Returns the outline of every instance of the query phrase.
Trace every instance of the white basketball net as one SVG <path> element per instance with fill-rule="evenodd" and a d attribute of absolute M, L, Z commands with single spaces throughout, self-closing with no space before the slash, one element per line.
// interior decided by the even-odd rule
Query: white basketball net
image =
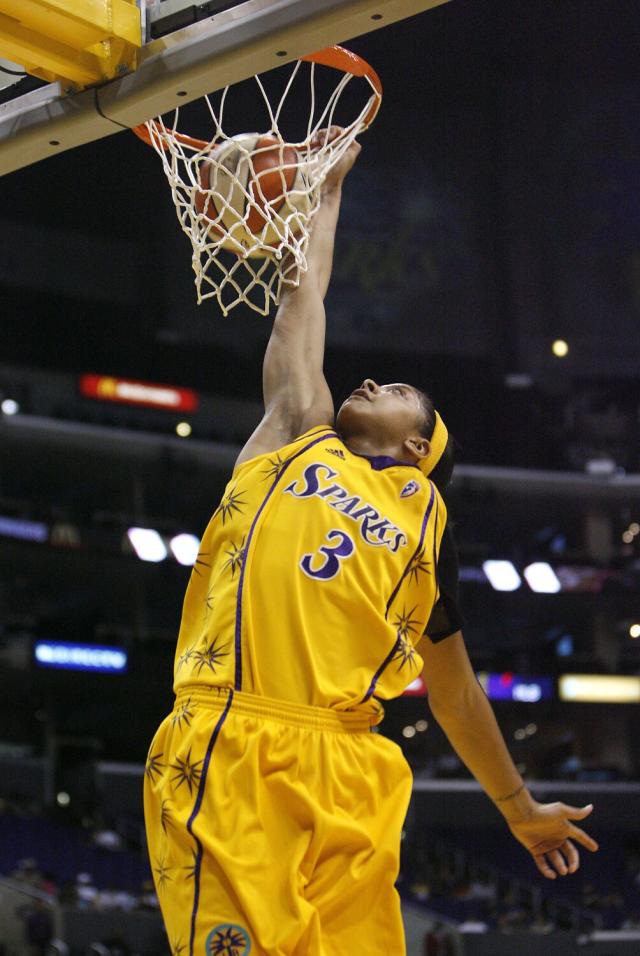
<path fill-rule="evenodd" d="M 380 92 L 368 74 L 361 77 L 370 87 L 370 96 L 355 119 L 343 126 L 340 122 L 339 105 L 354 75 L 298 59 L 276 107 L 272 106 L 262 77 L 253 77 L 266 107 L 268 128 L 261 132 L 276 138 L 280 146 L 255 150 L 257 134 L 231 135 L 222 126 L 230 86 L 219 92 L 214 105 L 213 95 L 204 97 L 212 134 L 207 142 L 178 133 L 179 108 L 174 111 L 171 127 L 160 117 L 145 124 L 147 133 L 136 131 L 159 153 L 170 187 L 180 226 L 190 239 L 198 304 L 214 296 L 224 315 L 242 302 L 263 315 L 268 315 L 271 303 L 278 304 L 284 287 L 296 287 L 307 268 L 306 253 L 311 222 L 319 206 L 321 186 L 330 169 L 339 161 L 356 137 L 371 121 L 380 102 Z M 286 103 L 295 93 L 308 70 L 309 117 L 301 138 L 294 142 L 280 128 Z M 263 191 L 264 174 L 253 167 L 267 151 L 272 159 L 268 174 L 277 174 L 283 185 L 275 199 Z M 316 71 L 340 77 L 334 90 L 319 103 Z M 332 139 L 327 130 L 338 125 L 341 131 Z M 203 186 L 203 161 L 207 167 L 208 182 Z M 298 101 L 294 116 L 300 125 L 300 105 Z M 255 231 L 256 213 L 263 227 Z M 228 159 L 232 148 L 236 165 Z M 254 224 L 253 233 L 248 227 L 250 216 Z M 284 153 L 292 145 L 297 153 Z"/>

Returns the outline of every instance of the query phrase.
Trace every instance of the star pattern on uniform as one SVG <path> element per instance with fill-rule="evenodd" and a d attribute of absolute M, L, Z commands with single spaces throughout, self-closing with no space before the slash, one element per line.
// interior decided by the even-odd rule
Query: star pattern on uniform
<path fill-rule="evenodd" d="M 230 549 L 225 552 L 229 557 L 227 561 L 225 561 L 222 567 L 222 570 L 230 569 L 232 579 L 234 578 L 236 570 L 241 569 L 244 561 L 244 553 L 245 537 L 243 537 L 239 546 L 232 542 Z"/>
<path fill-rule="evenodd" d="M 155 783 L 155 775 L 162 776 L 162 771 L 165 765 L 159 761 L 163 755 L 162 751 L 153 755 L 150 754 L 147 759 L 145 766 L 145 774 L 152 783 Z"/>
<path fill-rule="evenodd" d="M 171 956 L 182 956 L 182 954 L 186 952 L 186 944 L 183 944 L 181 939 L 178 938 L 170 943 L 171 949 Z"/>
<path fill-rule="evenodd" d="M 173 825 L 171 814 L 168 805 L 170 803 L 169 799 L 163 799 L 161 804 L 160 815 L 160 824 L 166 835 L 167 831 L 167 827 Z"/>
<path fill-rule="evenodd" d="M 213 610 L 213 606 L 215 598 L 213 594 L 213 586 L 212 586 L 203 600 L 205 607 L 205 619 L 211 610 Z"/>
<path fill-rule="evenodd" d="M 189 698 L 186 702 L 182 703 L 176 710 L 172 716 L 171 721 L 173 726 L 182 731 L 183 722 L 186 726 L 190 726 L 190 721 L 193 716 L 193 711 L 191 708 L 191 699 Z"/>
<path fill-rule="evenodd" d="M 424 558 L 426 548 L 422 548 L 413 558 L 408 569 L 409 580 L 413 579 L 414 583 L 418 583 L 420 573 L 432 574 L 429 568 L 430 562 Z"/>
<path fill-rule="evenodd" d="M 267 468 L 262 470 L 263 480 L 273 479 L 279 476 L 280 472 L 287 463 L 288 459 L 282 459 L 278 452 L 276 455 L 267 459 Z"/>
<path fill-rule="evenodd" d="M 198 863 L 198 856 L 197 851 L 192 849 L 191 851 L 192 855 L 192 863 L 182 868 L 185 871 L 186 875 L 185 879 L 195 879 Z"/>
<path fill-rule="evenodd" d="M 193 566 L 192 571 L 201 576 L 202 572 L 199 566 L 208 568 L 212 567 L 210 563 L 204 560 L 205 557 L 209 557 L 209 551 L 199 551 Z"/>
<path fill-rule="evenodd" d="M 227 655 L 227 644 L 221 646 L 218 635 L 213 639 L 208 644 L 205 637 L 202 648 L 196 648 L 193 653 L 192 673 L 200 674 L 203 668 L 207 667 L 215 674 L 216 668 Z"/>
<path fill-rule="evenodd" d="M 219 513 L 222 515 L 222 523 L 225 524 L 227 519 L 233 517 L 234 512 L 243 513 L 243 507 L 246 503 L 244 500 L 244 492 L 237 493 L 235 484 L 222 499 L 213 517 Z"/>
<path fill-rule="evenodd" d="M 171 769 L 177 771 L 172 778 L 172 783 L 177 783 L 174 789 L 177 791 L 185 782 L 191 796 L 193 788 L 199 784 L 202 771 L 200 767 L 203 760 L 191 762 L 191 747 L 184 758 L 176 757 L 176 763 L 170 765 Z"/>
<path fill-rule="evenodd" d="M 417 610 L 417 605 L 407 611 L 404 605 L 402 612 L 396 615 L 396 618 L 393 623 L 397 631 L 398 636 L 406 640 L 411 633 L 417 634 L 417 629 L 413 626 L 421 622 L 417 619 L 413 619 L 412 614 Z"/>
<path fill-rule="evenodd" d="M 156 875 L 156 883 L 159 894 L 166 888 L 166 884 L 172 881 L 172 877 L 168 876 L 172 869 L 171 867 L 166 866 L 165 858 L 158 858 L 154 867 L 154 871 Z"/>
<path fill-rule="evenodd" d="M 416 653 L 415 649 L 409 640 L 398 634 L 396 645 L 392 661 L 399 661 L 398 672 L 402 670 L 407 663 L 412 668 L 417 666 L 415 659 Z"/>
<path fill-rule="evenodd" d="M 247 940 L 244 934 L 240 932 L 233 926 L 220 928 L 208 944 L 207 956 L 242 956 L 247 950 Z"/>
<path fill-rule="evenodd" d="M 178 659 L 176 669 L 176 673 L 179 673 L 182 667 L 190 660 L 193 655 L 193 647 L 189 647 L 182 653 Z"/>

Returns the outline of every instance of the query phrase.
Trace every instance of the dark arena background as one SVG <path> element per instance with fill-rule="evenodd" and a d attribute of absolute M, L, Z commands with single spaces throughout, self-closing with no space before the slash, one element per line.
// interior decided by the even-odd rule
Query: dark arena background
<path fill-rule="evenodd" d="M 578 873 L 554 882 L 544 880 L 459 760 L 430 712 L 422 681 L 389 706 L 381 731 L 402 746 L 416 779 L 405 831 L 400 881 L 409 956 L 636 954 L 640 952 L 640 82 L 640 7 L 632 0 L 455 0 L 437 8 L 346 44 L 374 65 L 384 82 L 384 103 L 345 188 L 328 308 L 327 379 L 339 401 L 366 377 L 413 382 L 429 391 L 462 448 L 447 503 L 460 554 L 464 639 L 515 761 L 536 798 L 596 806 L 585 827 L 601 843 L 599 854 L 582 853 Z M 168 956 L 144 842 L 141 796 L 146 749 L 158 723 L 172 707 L 171 665 L 194 541 L 215 509 L 235 456 L 261 415 L 261 364 L 271 321 L 241 308 L 225 319 L 212 301 L 196 306 L 188 242 L 179 229 L 158 158 L 127 131 L 7 175 L 1 182 L 0 277 L 0 952 L 6 955 Z M 148 554 L 129 530 L 152 529 Z M 131 402 L 110 400 L 117 388 Z"/>

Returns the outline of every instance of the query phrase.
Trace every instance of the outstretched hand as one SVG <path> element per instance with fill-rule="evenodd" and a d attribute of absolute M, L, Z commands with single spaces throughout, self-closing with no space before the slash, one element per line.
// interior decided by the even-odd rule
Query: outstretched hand
<path fill-rule="evenodd" d="M 519 820 L 506 820 L 514 836 L 531 854 L 540 873 L 548 879 L 556 879 L 557 875 L 565 875 L 576 872 L 579 866 L 579 853 L 572 840 L 593 852 L 598 850 L 598 844 L 583 830 L 570 821 L 575 820 L 583 820 L 593 811 L 593 804 L 579 809 L 560 802 L 544 804 L 534 802 L 525 819 Z"/>
<path fill-rule="evenodd" d="M 355 162 L 361 150 L 361 145 L 354 140 L 336 163 L 329 170 L 323 182 L 323 189 L 331 190 L 340 185 Z M 309 143 L 311 150 L 319 149 L 327 143 L 337 138 L 343 131 L 342 127 L 335 126 L 324 129 L 318 130 L 311 139 Z"/>

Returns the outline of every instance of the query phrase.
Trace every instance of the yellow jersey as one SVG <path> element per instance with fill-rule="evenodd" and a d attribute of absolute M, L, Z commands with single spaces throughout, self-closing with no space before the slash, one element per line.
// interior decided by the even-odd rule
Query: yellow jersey
<path fill-rule="evenodd" d="M 377 699 L 398 697 L 423 668 L 416 649 L 438 597 L 437 562 L 447 511 L 436 486 L 414 465 L 351 453 L 332 428 L 320 425 L 275 452 L 260 455 L 238 465 L 204 534 L 186 593 L 175 660 L 174 689 L 177 694 L 192 685 L 221 687 L 298 704 L 342 710 L 362 710 L 383 714 Z"/>

